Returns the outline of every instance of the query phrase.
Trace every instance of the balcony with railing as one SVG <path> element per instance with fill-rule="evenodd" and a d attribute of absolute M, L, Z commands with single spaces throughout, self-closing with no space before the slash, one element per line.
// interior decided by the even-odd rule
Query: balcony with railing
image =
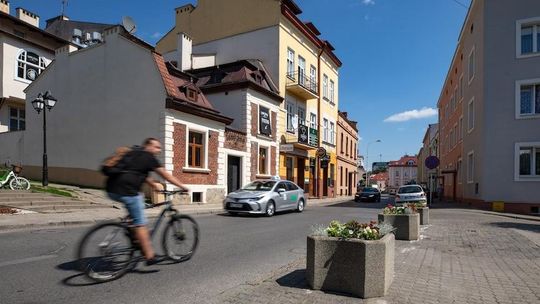
<path fill-rule="evenodd" d="M 287 79 L 286 86 L 287 90 L 296 95 L 306 100 L 318 98 L 318 93 L 317 80 L 310 77 L 304 72 L 301 70 L 296 71 L 298 72 L 292 73 L 287 73 Z"/>

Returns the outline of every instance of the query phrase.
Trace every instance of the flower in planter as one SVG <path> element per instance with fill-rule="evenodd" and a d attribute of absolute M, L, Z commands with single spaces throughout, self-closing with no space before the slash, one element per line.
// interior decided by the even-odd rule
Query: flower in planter
<path fill-rule="evenodd" d="M 392 205 L 389 205 L 383 209 L 383 214 L 390 214 L 394 215 L 405 214 L 412 214 L 417 213 L 416 207 L 414 206 L 409 205 L 405 206 L 401 206 L 397 207 Z"/>
<path fill-rule="evenodd" d="M 336 237 L 346 239 L 351 238 L 367 240 L 378 240 L 388 233 L 392 232 L 395 229 L 390 225 L 384 223 L 378 224 L 373 221 L 369 223 L 360 223 L 354 220 L 344 224 L 333 219 L 325 230 L 326 234 L 323 234 L 323 231 L 320 226 L 316 227 L 312 227 L 313 233 L 315 235 L 325 235 L 331 237 Z"/>

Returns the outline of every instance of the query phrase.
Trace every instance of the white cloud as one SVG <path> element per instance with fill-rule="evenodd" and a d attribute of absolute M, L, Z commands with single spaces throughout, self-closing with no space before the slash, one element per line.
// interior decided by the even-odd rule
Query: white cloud
<path fill-rule="evenodd" d="M 373 5 L 375 4 L 375 0 L 362 0 L 362 3 L 365 5 Z"/>
<path fill-rule="evenodd" d="M 150 36 L 153 38 L 159 38 L 163 35 L 159 32 L 156 32 Z"/>
<path fill-rule="evenodd" d="M 418 110 L 417 109 L 404 112 L 392 115 L 385 119 L 384 122 L 403 122 L 415 119 L 421 119 L 430 117 L 435 116 L 439 113 L 436 109 L 432 108 L 423 107 L 422 109 Z"/>

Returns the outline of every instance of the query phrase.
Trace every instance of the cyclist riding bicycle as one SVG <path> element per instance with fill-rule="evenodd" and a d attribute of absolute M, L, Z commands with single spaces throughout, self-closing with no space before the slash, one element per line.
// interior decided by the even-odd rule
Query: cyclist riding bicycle
<path fill-rule="evenodd" d="M 110 199 L 123 203 L 127 210 L 134 226 L 133 230 L 135 237 L 138 241 L 148 266 L 156 263 L 155 254 L 150 239 L 150 235 L 147 226 L 147 220 L 144 213 L 144 195 L 141 193 L 142 187 L 145 182 L 150 185 L 153 189 L 159 190 L 161 185 L 153 180 L 148 176 L 150 172 L 154 171 L 169 182 L 186 191 L 189 190 L 181 182 L 167 171 L 155 157 L 161 153 L 161 143 L 155 138 L 147 138 L 143 143 L 142 147 L 138 149 L 132 149 L 124 154 L 118 162 L 119 166 L 111 166 L 103 165 L 102 170 L 108 177 L 106 184 L 106 190 Z"/>

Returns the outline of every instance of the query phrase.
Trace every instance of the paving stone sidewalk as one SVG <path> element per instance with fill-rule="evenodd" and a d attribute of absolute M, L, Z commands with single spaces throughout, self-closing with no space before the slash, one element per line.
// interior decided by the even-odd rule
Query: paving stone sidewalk
<path fill-rule="evenodd" d="M 513 219 L 456 209 L 438 209 L 431 212 L 432 225 L 422 228 L 421 240 L 412 242 L 396 241 L 395 273 L 394 280 L 386 297 L 382 298 L 364 300 L 341 295 L 309 290 L 305 278 L 305 259 L 299 260 L 269 275 L 268 279 L 238 286 L 222 294 L 215 302 L 240 304 L 245 303 L 371 303 L 375 304 L 394 303 L 540 303 L 540 222 Z"/>

